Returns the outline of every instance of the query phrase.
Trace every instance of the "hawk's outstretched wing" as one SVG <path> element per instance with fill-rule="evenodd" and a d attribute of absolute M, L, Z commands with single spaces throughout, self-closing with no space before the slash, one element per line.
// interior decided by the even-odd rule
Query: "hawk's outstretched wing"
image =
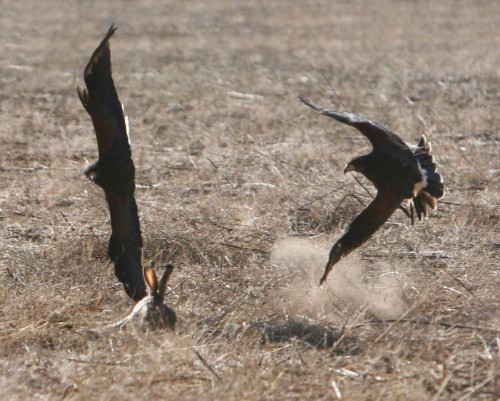
<path fill-rule="evenodd" d="M 106 35 L 94 53 L 85 69 L 84 76 L 86 89 L 78 89 L 78 94 L 93 123 L 97 140 L 99 155 L 99 160 L 85 170 L 89 178 L 104 189 L 110 213 L 112 232 L 109 243 L 108 255 L 115 264 L 115 274 L 123 284 L 128 295 L 135 300 L 143 298 L 146 294 L 141 262 L 143 245 L 137 207 L 134 196 L 135 186 L 135 168 L 132 160 L 126 119 L 113 82 L 112 76 L 109 41 L 116 29 L 112 24 Z"/>
<path fill-rule="evenodd" d="M 352 222 L 349 227 L 347 232 L 335 243 L 330 252 L 329 259 L 325 268 L 325 272 L 320 281 L 321 286 L 326 280 L 328 275 L 336 263 L 367 241 L 387 220 L 398 207 L 402 201 L 402 197 L 396 195 L 389 189 L 384 186 L 379 189 L 376 197 Z"/>
<path fill-rule="evenodd" d="M 112 23 L 106 35 L 92 55 L 90 60 L 85 69 L 84 74 L 84 78 L 87 89 L 77 88 L 78 94 L 82 103 L 92 119 L 96 134 L 98 144 L 99 156 L 103 155 L 113 147 L 129 148 L 128 128 L 122 105 L 119 100 L 112 76 L 111 60 L 110 55 L 109 40 L 117 29 Z"/>
<path fill-rule="evenodd" d="M 335 119 L 340 122 L 354 127 L 360 131 L 371 143 L 374 149 L 379 147 L 396 146 L 409 150 L 408 145 L 397 135 L 385 128 L 370 120 L 352 113 L 339 112 L 329 109 L 322 108 L 316 105 L 309 100 L 303 97 L 298 97 L 302 102 L 308 106 L 322 114 Z"/>
<path fill-rule="evenodd" d="M 129 195 L 123 195 L 110 193 L 106 193 L 106 197 L 110 212 L 112 231 L 109 243 L 108 254 L 110 258 L 115 264 L 115 273 L 118 279 L 122 282 L 127 293 L 132 299 L 137 300 L 142 299 L 146 294 L 144 280 L 142 270 L 142 252 L 143 242 L 141 233 L 137 207 L 133 194 Z"/>

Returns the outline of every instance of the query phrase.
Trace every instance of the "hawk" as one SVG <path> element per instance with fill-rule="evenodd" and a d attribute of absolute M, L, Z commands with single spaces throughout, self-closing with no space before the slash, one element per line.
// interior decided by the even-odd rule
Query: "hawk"
<path fill-rule="evenodd" d="M 87 167 L 85 171 L 86 176 L 104 190 L 110 214 L 112 234 L 109 241 L 108 256 L 114 263 L 116 276 L 123 285 L 128 296 L 135 300 L 141 300 L 146 294 L 142 265 L 142 250 L 143 244 L 137 206 L 134 196 L 135 186 L 135 168 L 132 158 L 129 137 L 127 118 L 124 114 L 123 107 L 119 100 L 112 76 L 109 41 L 117 29 L 112 23 L 104 38 L 92 55 L 84 71 L 84 78 L 86 89 L 77 88 L 78 95 L 85 109 L 91 117 L 96 136 L 99 156 L 98 161 Z"/>
<path fill-rule="evenodd" d="M 432 148 L 423 135 L 416 148 L 412 150 L 400 137 L 389 130 L 370 120 L 351 113 L 344 113 L 319 107 L 303 97 L 298 97 L 303 103 L 324 115 L 356 128 L 368 139 L 372 146 L 372 152 L 366 155 L 356 157 L 345 166 L 344 173 L 352 171 L 361 173 L 377 187 L 377 194 L 373 201 L 353 220 L 347 231 L 332 247 L 324 274 L 320 281 L 320 286 L 324 283 L 333 267 L 337 262 L 367 241 L 387 220 L 405 199 L 410 201 L 412 224 L 414 220 L 414 208 L 420 221 L 427 217 L 427 209 L 436 209 L 437 200 L 444 196 L 444 184 L 430 152 Z"/>

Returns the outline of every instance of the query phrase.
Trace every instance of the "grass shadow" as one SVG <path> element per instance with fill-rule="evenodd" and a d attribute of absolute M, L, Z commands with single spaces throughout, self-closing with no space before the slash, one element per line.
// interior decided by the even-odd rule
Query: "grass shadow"
<path fill-rule="evenodd" d="M 315 324 L 305 321 L 301 321 L 289 319 L 283 322 L 270 322 L 262 324 L 262 333 L 260 339 L 261 344 L 286 342 L 291 340 L 296 339 L 305 345 L 318 349 L 330 349 L 336 355 L 357 355 L 362 352 L 357 339 L 351 336 L 343 336 L 343 332 L 324 325 Z"/>

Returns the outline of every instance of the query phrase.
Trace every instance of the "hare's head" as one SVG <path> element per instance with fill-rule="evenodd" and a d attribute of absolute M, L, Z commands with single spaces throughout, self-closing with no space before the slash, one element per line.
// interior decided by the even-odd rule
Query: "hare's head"
<path fill-rule="evenodd" d="M 168 282 L 174 267 L 172 264 L 168 264 L 159 282 L 155 272 L 151 266 L 145 266 L 143 270 L 145 280 L 149 288 L 150 295 L 142 300 L 145 302 L 141 312 L 143 324 L 153 330 L 166 328 L 171 330 L 175 330 L 175 326 L 177 319 L 175 311 L 165 304 L 164 303 L 164 298 Z"/>

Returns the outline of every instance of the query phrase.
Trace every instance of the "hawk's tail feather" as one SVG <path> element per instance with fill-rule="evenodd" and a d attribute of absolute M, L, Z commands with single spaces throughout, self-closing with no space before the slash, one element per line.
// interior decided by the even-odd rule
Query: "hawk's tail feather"
<path fill-rule="evenodd" d="M 432 155 L 428 153 L 417 153 L 416 156 L 419 163 L 421 167 L 425 170 L 429 172 L 435 172 L 436 170 L 436 164 L 434 163 L 434 159 Z"/>
<path fill-rule="evenodd" d="M 425 176 L 425 185 L 412 200 L 419 220 L 421 221 L 427 217 L 427 209 L 429 208 L 434 210 L 436 208 L 437 200 L 444 196 L 444 187 L 441 175 L 437 171 L 437 167 L 433 157 L 430 153 L 431 149 L 431 145 L 423 135 L 415 151 L 415 156 L 422 171 Z"/>
<path fill-rule="evenodd" d="M 425 174 L 426 182 L 426 186 L 421 189 L 415 197 L 413 197 L 413 203 L 415 207 L 419 221 L 421 221 L 427 217 L 427 208 L 434 210 L 436 209 L 437 199 L 444 197 L 444 186 L 442 182 L 441 176 L 437 173 L 428 173 L 426 170 Z"/>
<path fill-rule="evenodd" d="M 427 173 L 426 175 L 427 183 L 426 187 L 423 188 L 423 190 L 435 198 L 439 199 L 443 197 L 444 195 L 444 186 L 442 182 L 441 176 L 437 173 Z"/>
<path fill-rule="evenodd" d="M 427 141 L 426 137 L 423 135 L 417 146 L 416 153 L 419 151 L 426 152 L 430 152 L 431 150 L 431 144 L 428 142 Z"/>

